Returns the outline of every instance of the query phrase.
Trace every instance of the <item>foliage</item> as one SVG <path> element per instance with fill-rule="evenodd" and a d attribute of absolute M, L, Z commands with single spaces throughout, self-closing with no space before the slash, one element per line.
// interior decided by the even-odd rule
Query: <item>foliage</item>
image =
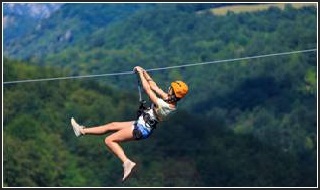
<path fill-rule="evenodd" d="M 10 187 L 102 187 L 188 187 L 314 187 L 317 183 L 317 108 L 315 104 L 317 96 L 317 56 L 314 52 L 287 55 L 245 60 L 154 72 L 149 72 L 161 88 L 166 89 L 171 80 L 185 80 L 189 85 L 190 93 L 178 103 L 178 112 L 160 125 L 148 140 L 122 144 L 128 156 L 138 163 L 139 170 L 125 183 L 121 183 L 122 170 L 121 163 L 104 146 L 104 136 L 87 136 L 75 138 L 69 122 L 72 115 L 85 126 L 95 126 L 112 121 L 133 120 L 138 103 L 135 75 L 116 76 L 97 80 L 67 80 L 3 85 L 3 91 L 4 185 Z M 310 7 L 299 9 L 287 7 L 283 10 L 272 8 L 265 11 L 239 14 L 230 13 L 224 16 L 215 16 L 208 12 L 199 14 L 192 11 L 200 6 L 165 6 L 138 11 L 105 27 L 101 27 L 103 20 L 95 20 L 93 13 L 79 5 L 67 5 L 54 17 L 55 21 L 46 23 L 49 33 L 55 36 L 53 23 L 60 23 L 62 18 L 68 18 L 60 29 L 65 31 L 65 25 L 77 28 L 79 18 L 92 18 L 80 24 L 89 28 L 81 31 L 72 45 L 61 46 L 44 40 L 52 37 L 47 32 L 30 37 L 30 49 L 16 52 L 17 59 L 24 53 L 31 56 L 23 62 L 12 58 L 3 58 L 4 81 L 8 81 L 63 76 L 110 73 L 132 70 L 135 65 L 140 65 L 147 69 L 190 63 L 196 63 L 307 49 L 313 49 L 317 42 L 316 8 Z M 105 7 L 96 4 L 97 13 L 102 13 Z M 29 52 L 38 52 L 37 57 Z M 39 48 L 41 43 L 46 49 Z"/>

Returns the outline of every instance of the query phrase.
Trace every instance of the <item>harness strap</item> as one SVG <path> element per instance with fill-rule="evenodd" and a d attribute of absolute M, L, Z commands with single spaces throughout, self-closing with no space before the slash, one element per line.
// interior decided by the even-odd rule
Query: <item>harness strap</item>
<path fill-rule="evenodd" d="M 137 74 L 138 83 L 139 99 L 140 104 L 137 113 L 137 119 L 142 115 L 145 122 L 150 125 L 151 128 L 154 129 L 156 128 L 156 124 L 159 122 L 156 120 L 151 119 L 150 114 L 145 112 L 149 108 L 146 105 L 146 101 L 142 99 L 141 86 L 141 81 L 139 75 Z M 152 103 L 151 108 L 152 109 L 154 105 Z"/>
<path fill-rule="evenodd" d="M 141 85 L 141 81 L 139 76 L 138 73 L 136 73 L 138 85 L 139 99 L 139 103 L 140 103 L 137 113 L 137 120 L 139 117 L 143 112 L 146 108 L 145 103 L 146 105 L 146 101 L 142 99 Z"/>
<path fill-rule="evenodd" d="M 136 74 L 138 80 L 136 81 L 138 81 L 138 85 L 139 97 L 139 102 L 140 102 L 144 101 L 142 99 L 141 86 L 141 82 L 140 78 L 138 74 Z"/>
<path fill-rule="evenodd" d="M 149 113 L 143 112 L 142 115 L 143 113 L 143 118 L 146 123 L 153 129 L 155 129 L 158 122 L 157 120 L 151 119 L 151 117 Z"/>

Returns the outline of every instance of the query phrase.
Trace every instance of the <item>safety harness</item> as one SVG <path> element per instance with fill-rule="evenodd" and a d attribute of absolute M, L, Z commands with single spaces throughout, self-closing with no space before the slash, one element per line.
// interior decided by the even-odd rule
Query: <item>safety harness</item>
<path fill-rule="evenodd" d="M 137 111 L 137 119 L 142 115 L 145 122 L 153 129 L 155 129 L 158 122 L 157 120 L 151 118 L 150 114 L 147 111 L 154 108 L 154 104 L 150 104 L 152 105 L 148 107 L 146 104 L 146 101 L 142 99 L 141 81 L 139 76 L 137 73 L 138 82 L 139 100 L 139 107 Z"/>

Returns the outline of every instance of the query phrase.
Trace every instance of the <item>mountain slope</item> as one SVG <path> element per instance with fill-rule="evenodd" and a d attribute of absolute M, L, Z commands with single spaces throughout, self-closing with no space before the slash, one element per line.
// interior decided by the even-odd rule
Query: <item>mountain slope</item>
<path fill-rule="evenodd" d="M 34 28 L 30 29 L 30 33 L 27 35 L 17 39 L 7 38 L 4 50 L 4 54 L 10 57 L 14 57 L 18 59 L 24 59 L 33 56 L 44 56 L 49 53 L 53 53 L 63 51 L 65 47 L 69 47 L 76 43 L 81 43 L 88 40 L 88 39 L 92 33 L 99 29 L 108 27 L 109 24 L 123 19 L 127 17 L 137 10 L 144 9 L 148 7 L 152 7 L 152 4 L 122 4 L 96 3 L 92 4 L 74 3 L 65 3 L 49 18 L 41 20 L 35 29 Z M 28 28 L 27 26 L 23 25 L 22 28 Z"/>
<path fill-rule="evenodd" d="M 97 31 L 104 30 L 109 27 L 109 25 L 118 21 L 121 21 L 132 16 L 137 12 L 151 10 L 167 9 L 173 11 L 194 12 L 209 9 L 215 7 L 229 6 L 238 3 L 194 3 L 178 4 L 172 3 L 167 4 L 157 3 L 64 3 L 59 5 L 59 10 L 55 11 L 53 15 L 46 19 L 39 20 L 35 29 L 34 23 L 29 27 L 25 25 L 21 25 L 19 29 L 29 31 L 24 35 L 20 35 L 15 39 L 10 38 L 11 32 L 15 33 L 14 28 L 11 29 L 10 32 L 6 32 L 7 35 L 5 41 L 4 53 L 6 56 L 18 59 L 28 59 L 32 57 L 42 57 L 48 54 L 60 52 L 67 48 L 74 46 L 74 44 L 83 44 L 90 40 L 92 34 Z M 19 15 L 20 9 L 25 9 L 24 12 L 31 12 L 33 4 L 22 3 L 14 7 L 17 9 L 9 10 L 8 9 L 7 14 L 18 12 L 14 14 Z M 47 11 L 44 11 L 42 18 L 47 15 Z M 45 4 L 48 6 L 52 4 Z"/>
<path fill-rule="evenodd" d="M 26 36 L 31 32 L 36 29 L 41 20 L 50 17 L 50 15 L 59 9 L 62 4 L 60 3 L 3 3 L 3 22 L 4 46 L 6 47 L 9 43 L 15 39 L 20 40 Z"/>
<path fill-rule="evenodd" d="M 147 68 L 171 67 L 149 73 L 164 91 L 172 80 L 185 80 L 190 90 L 186 97 L 178 102 L 178 112 L 156 129 L 154 136 L 146 141 L 124 145 L 125 150 L 141 165 L 141 172 L 125 184 L 118 183 L 123 171 L 121 165 L 115 157 L 102 149 L 105 136 L 80 139 L 69 138 L 72 130 L 68 124 L 71 114 L 87 127 L 116 120 L 133 119 L 138 103 L 137 76 L 128 75 L 101 77 L 97 79 L 43 81 L 38 83 L 11 84 L 4 86 L 4 181 L 9 186 L 133 186 L 195 186 L 234 187 L 238 186 L 255 187 L 317 186 L 317 90 L 317 9 L 310 7 L 298 9 L 288 6 L 284 9 L 272 8 L 264 11 L 218 16 L 207 11 L 199 15 L 199 6 L 186 6 L 164 5 L 132 14 L 105 27 L 98 19 L 91 27 L 92 12 L 85 13 L 86 7 L 78 5 L 73 7 L 64 7 L 69 11 L 56 14 L 62 17 L 44 25 L 51 29 L 35 38 L 12 55 L 28 51 L 29 60 L 22 64 L 14 60 L 4 59 L 4 81 L 77 75 L 113 73 L 132 70 L 133 66 L 140 65 Z M 66 43 L 64 36 L 49 42 L 45 40 L 58 35 L 54 32 L 82 26 L 83 31 L 77 31 L 78 37 Z M 193 63 L 193 67 L 177 68 L 173 66 Z M 57 42 L 64 42 L 66 48 L 57 47 Z M 295 52 L 286 54 L 275 54 L 283 52 Z M 69 25 L 62 22 L 65 17 Z M 296 53 L 308 49 L 313 51 Z M 267 56 L 251 58 L 260 55 L 271 55 Z"/>

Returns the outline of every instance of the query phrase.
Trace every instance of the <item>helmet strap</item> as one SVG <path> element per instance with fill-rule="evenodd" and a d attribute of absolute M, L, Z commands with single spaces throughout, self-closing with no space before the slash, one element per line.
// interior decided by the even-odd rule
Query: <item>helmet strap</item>
<path fill-rule="evenodd" d="M 165 101 L 168 103 L 178 102 L 177 101 L 181 98 L 177 98 L 173 93 L 172 95 L 168 95 L 168 97 Z"/>

